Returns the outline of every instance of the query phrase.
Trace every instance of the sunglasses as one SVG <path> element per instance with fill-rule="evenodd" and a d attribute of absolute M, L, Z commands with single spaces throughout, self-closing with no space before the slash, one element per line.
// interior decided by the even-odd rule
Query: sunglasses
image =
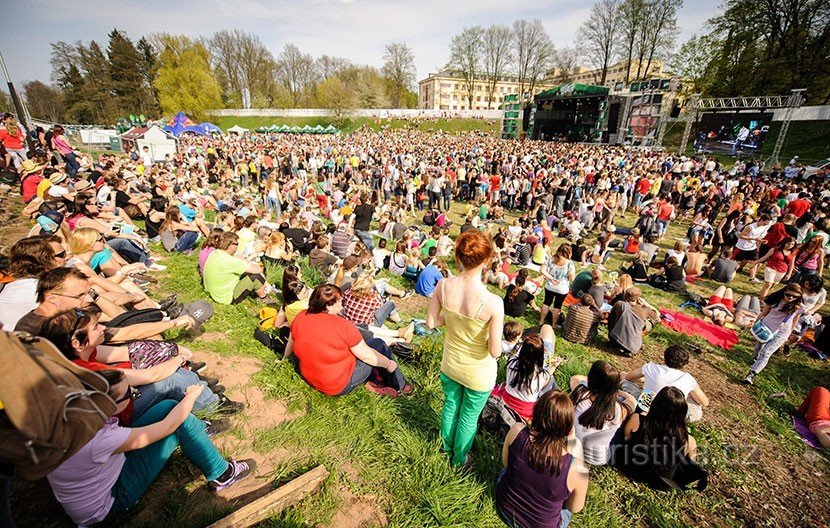
<path fill-rule="evenodd" d="M 66 254 L 66 250 L 62 250 L 62 251 L 55 253 L 54 254 L 54 258 L 65 258 Z"/>
<path fill-rule="evenodd" d="M 125 401 L 130 400 L 134 400 L 141 396 L 140 390 L 134 387 L 129 387 L 128 391 L 126 392 L 124 396 L 114 401 L 117 405 Z"/>
<path fill-rule="evenodd" d="M 784 296 L 786 298 L 796 299 L 801 297 L 801 295 L 788 293 L 785 293 Z"/>

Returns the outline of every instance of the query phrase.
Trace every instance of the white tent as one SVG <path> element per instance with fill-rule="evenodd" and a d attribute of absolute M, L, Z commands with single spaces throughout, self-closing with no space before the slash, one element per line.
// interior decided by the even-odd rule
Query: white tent
<path fill-rule="evenodd" d="M 234 126 L 228 129 L 226 133 L 240 135 L 244 133 L 249 132 L 249 129 L 244 128 L 238 125 L 234 125 Z"/>
<path fill-rule="evenodd" d="M 120 136 L 125 146 L 125 152 L 127 146 L 134 146 L 137 151 L 141 152 L 144 146 L 147 146 L 152 156 L 154 161 L 163 161 L 166 154 L 175 155 L 177 148 L 177 142 L 174 136 L 155 125 L 148 127 L 136 127 L 123 134 Z"/>

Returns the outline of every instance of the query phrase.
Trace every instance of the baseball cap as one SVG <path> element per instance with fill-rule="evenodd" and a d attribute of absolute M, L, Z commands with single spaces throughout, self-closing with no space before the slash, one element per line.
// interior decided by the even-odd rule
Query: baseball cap
<path fill-rule="evenodd" d="M 214 315 L 214 309 L 211 304 L 205 301 L 195 301 L 187 304 L 182 312 L 182 315 L 186 314 L 191 316 L 195 322 L 193 329 L 199 331 L 202 329 L 202 324 L 208 321 Z"/>

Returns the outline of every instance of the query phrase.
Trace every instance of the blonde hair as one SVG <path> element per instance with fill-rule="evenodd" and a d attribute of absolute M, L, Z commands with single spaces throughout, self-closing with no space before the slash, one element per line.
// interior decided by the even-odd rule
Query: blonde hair
<path fill-rule="evenodd" d="M 98 231 L 92 228 L 85 228 L 81 227 L 73 231 L 70 236 L 68 242 L 69 249 L 71 253 L 76 255 L 84 253 L 90 250 L 101 235 Z"/>
<path fill-rule="evenodd" d="M 364 272 L 353 281 L 348 293 L 352 296 L 360 298 L 369 297 L 376 295 L 374 286 L 373 273 L 371 272 Z"/>
<path fill-rule="evenodd" d="M 632 287 L 633 287 L 633 280 L 631 276 L 627 274 L 622 274 L 619 278 L 618 289 L 623 292 Z"/>
<path fill-rule="evenodd" d="M 272 231 L 266 242 L 266 251 L 269 251 L 276 246 L 280 248 L 285 249 L 285 236 L 282 232 L 276 231 Z"/>

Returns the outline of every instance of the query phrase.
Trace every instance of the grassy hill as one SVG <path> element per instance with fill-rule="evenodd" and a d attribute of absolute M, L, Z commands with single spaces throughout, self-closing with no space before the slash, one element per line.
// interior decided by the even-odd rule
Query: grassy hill
<path fill-rule="evenodd" d="M 416 125 L 411 120 L 397 119 L 385 119 L 366 117 L 289 117 L 255 116 L 238 117 L 228 116 L 214 116 L 211 121 L 224 130 L 236 125 L 253 130 L 262 126 L 278 125 L 301 126 L 324 126 L 333 125 L 343 132 L 350 133 L 365 126 L 376 131 L 388 126 L 394 129 L 405 128 L 416 128 L 422 131 L 442 131 L 454 134 L 477 131 L 488 133 L 497 133 L 500 124 L 499 120 L 469 119 L 447 119 L 423 120 Z"/>

